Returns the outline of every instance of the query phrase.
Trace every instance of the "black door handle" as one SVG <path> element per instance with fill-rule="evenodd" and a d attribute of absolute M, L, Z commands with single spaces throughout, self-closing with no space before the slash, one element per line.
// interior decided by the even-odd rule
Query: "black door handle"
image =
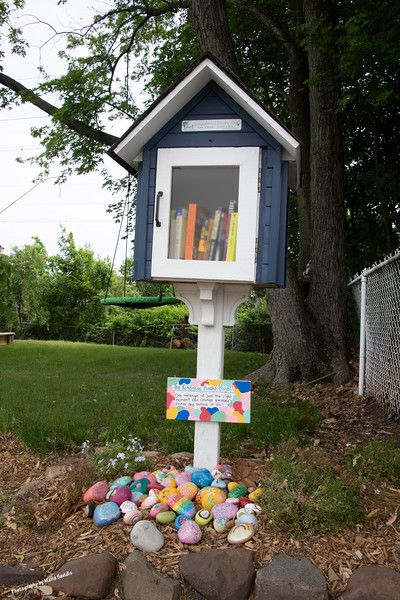
<path fill-rule="evenodd" d="M 161 222 L 159 219 L 159 210 L 160 200 L 163 195 L 163 193 L 164 192 L 160 191 L 157 193 L 156 202 L 156 213 L 155 217 L 156 225 L 157 227 L 161 227 Z"/>

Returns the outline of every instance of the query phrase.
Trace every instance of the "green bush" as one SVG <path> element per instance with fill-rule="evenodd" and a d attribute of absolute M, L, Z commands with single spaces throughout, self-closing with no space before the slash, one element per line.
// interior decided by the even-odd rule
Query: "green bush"
<path fill-rule="evenodd" d="M 292 441 L 282 446 L 275 456 L 273 463 L 273 470 L 270 478 L 262 483 L 265 490 L 262 500 L 265 514 L 272 528 L 283 528 L 294 535 L 307 534 L 333 533 L 346 526 L 360 522 L 363 517 L 363 511 L 360 504 L 357 488 L 342 477 L 337 476 L 328 459 L 320 450 L 314 449 L 292 452 L 294 446 Z"/>
<path fill-rule="evenodd" d="M 394 484 L 400 483 L 400 449 L 395 447 L 391 442 L 372 440 L 369 444 L 356 447 L 347 458 L 346 462 L 349 468 L 356 473 L 359 478 L 379 482 L 385 479 Z"/>

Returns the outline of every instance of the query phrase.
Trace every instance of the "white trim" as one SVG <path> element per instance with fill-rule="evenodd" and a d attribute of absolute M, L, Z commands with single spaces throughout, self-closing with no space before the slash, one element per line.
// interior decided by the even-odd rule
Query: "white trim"
<path fill-rule="evenodd" d="M 176 281 L 183 280 L 212 281 L 229 282 L 255 282 L 256 270 L 256 254 L 255 241 L 257 233 L 258 205 L 258 172 L 260 151 L 258 147 L 246 147 L 232 148 L 171 148 L 158 150 L 156 185 L 155 193 L 163 192 L 159 215 L 162 227 L 153 227 L 151 279 Z M 171 196 L 171 187 L 172 167 L 177 166 L 194 166 L 217 166 L 227 165 L 240 167 L 238 203 L 238 220 L 236 260 L 231 262 L 219 261 L 172 259 L 168 257 L 169 227 Z"/>
<path fill-rule="evenodd" d="M 129 164 L 133 164 L 133 157 L 137 157 L 148 140 L 154 135 L 210 81 L 213 80 L 281 144 L 288 154 L 288 158 L 299 163 L 300 144 L 297 140 L 256 102 L 222 70 L 208 58 L 201 63 L 163 99 L 153 109 L 127 136 L 123 138 L 113 151 L 122 159 Z"/>

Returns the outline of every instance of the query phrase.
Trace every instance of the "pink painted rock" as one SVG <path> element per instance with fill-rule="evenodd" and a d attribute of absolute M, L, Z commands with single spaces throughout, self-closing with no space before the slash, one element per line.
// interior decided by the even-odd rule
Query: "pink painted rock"
<path fill-rule="evenodd" d="M 141 504 L 141 509 L 150 509 L 155 505 L 158 503 L 158 498 L 155 496 L 148 496 Z"/>
<path fill-rule="evenodd" d="M 178 537 L 181 542 L 185 544 L 196 544 L 201 540 L 202 536 L 202 532 L 201 528 L 195 521 L 191 520 L 185 520 L 180 527 L 178 531 Z"/>
<path fill-rule="evenodd" d="M 110 501 L 115 503 L 119 505 L 119 506 L 124 502 L 132 499 L 132 493 L 129 487 L 125 486 L 120 486 L 116 488 L 115 488 L 110 496 Z"/>
<path fill-rule="evenodd" d="M 170 510 L 170 507 L 165 503 L 157 503 L 151 508 L 150 512 L 150 516 L 154 518 L 161 512 L 166 512 Z"/>
<path fill-rule="evenodd" d="M 178 473 L 175 477 L 175 481 L 177 486 L 179 487 L 182 484 L 186 482 L 190 482 L 191 480 L 191 473 L 187 471 L 185 471 Z"/>
<path fill-rule="evenodd" d="M 133 480 L 136 481 L 143 478 L 148 479 L 151 485 L 152 484 L 156 484 L 157 482 L 155 475 L 153 473 L 146 471 L 136 473 L 133 477 Z"/>
<path fill-rule="evenodd" d="M 128 525 L 133 525 L 137 523 L 138 521 L 142 520 L 143 516 L 141 512 L 138 510 L 131 510 L 124 514 L 123 519 L 124 523 Z"/>
<path fill-rule="evenodd" d="M 123 514 L 133 510 L 137 510 L 137 505 L 133 502 L 129 500 L 122 502 L 121 506 L 120 504 L 120 509 Z"/>
<path fill-rule="evenodd" d="M 157 492 L 162 490 L 163 488 L 160 484 L 156 483 L 147 485 L 149 493 L 152 490 Z"/>
<path fill-rule="evenodd" d="M 87 490 L 85 492 L 83 496 L 83 501 L 87 504 L 92 502 L 96 503 L 100 503 L 104 502 L 108 491 L 109 487 L 107 483 L 103 481 L 99 481 L 93 485 Z"/>
<path fill-rule="evenodd" d="M 198 487 L 192 482 L 188 481 L 179 485 L 177 489 L 180 494 L 184 497 L 190 500 L 192 500 L 196 495 L 198 491 Z"/>
<path fill-rule="evenodd" d="M 211 511 L 214 519 L 218 519 L 223 518 L 228 519 L 234 519 L 238 511 L 238 506 L 234 504 L 225 502 L 226 503 L 218 504 L 212 507 Z"/>

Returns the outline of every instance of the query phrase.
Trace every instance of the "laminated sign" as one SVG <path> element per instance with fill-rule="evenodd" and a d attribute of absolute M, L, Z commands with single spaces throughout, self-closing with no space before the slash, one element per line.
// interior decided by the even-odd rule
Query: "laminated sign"
<path fill-rule="evenodd" d="M 166 418 L 173 420 L 183 420 L 211 422 L 250 423 L 251 381 L 178 378 L 168 378 L 167 389 L 167 403 Z"/>

